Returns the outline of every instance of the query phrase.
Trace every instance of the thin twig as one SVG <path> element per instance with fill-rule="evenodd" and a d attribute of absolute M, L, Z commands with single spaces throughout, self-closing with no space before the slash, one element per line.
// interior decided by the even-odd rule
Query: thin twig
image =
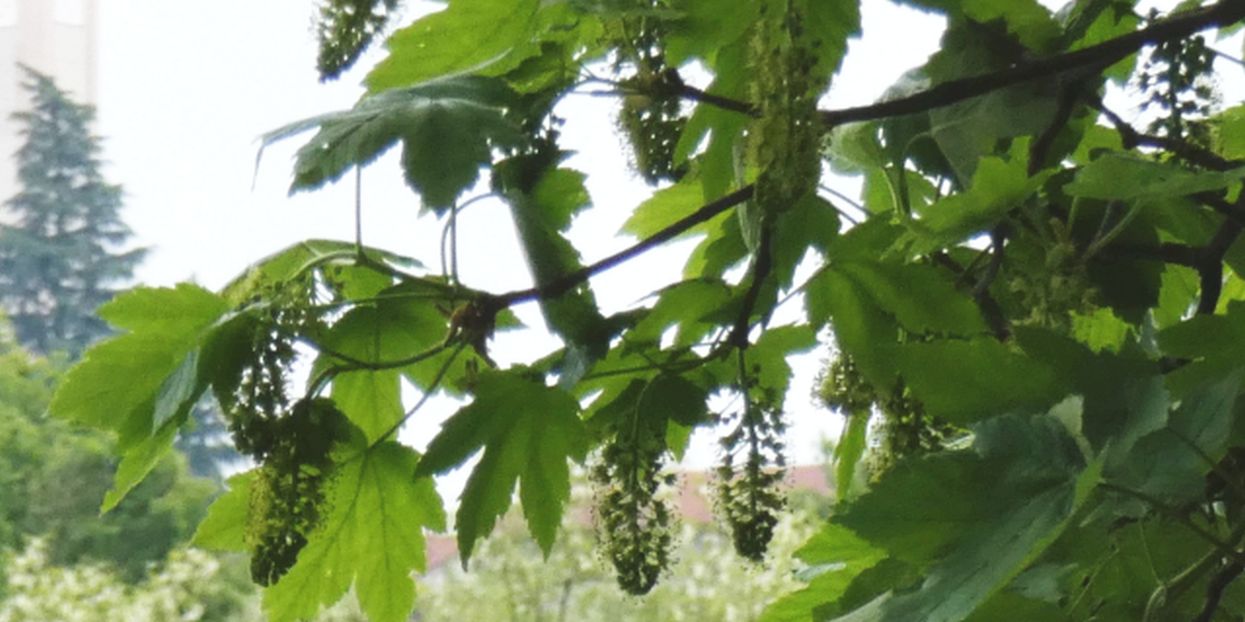
<path fill-rule="evenodd" d="M 1245 554 L 1235 550 L 1234 544 L 1224 542 L 1214 534 L 1194 522 L 1180 510 L 1170 507 L 1160 500 L 1144 492 L 1135 490 L 1108 482 L 1100 482 L 1099 486 L 1105 490 L 1134 498 L 1143 502 L 1156 511 L 1176 521 L 1216 548 L 1221 555 L 1239 562 L 1245 562 Z"/>
<path fill-rule="evenodd" d="M 1000 225 L 993 228 L 990 233 L 991 245 L 991 258 L 983 274 L 974 287 L 972 292 L 974 299 L 980 300 L 988 291 L 991 285 L 999 273 L 1005 257 L 1006 239 L 1006 233 L 1003 227 Z"/>
<path fill-rule="evenodd" d="M 1120 220 L 1116 223 L 1110 229 L 1100 233 L 1088 246 L 1082 256 L 1082 261 L 1087 261 L 1099 252 L 1106 247 L 1123 233 L 1140 212 L 1143 204 L 1139 202 L 1132 205 Z"/>
<path fill-rule="evenodd" d="M 404 415 L 370 445 L 369 449 L 374 447 L 401 428 L 415 413 L 419 411 L 437 389 L 452 365 L 463 350 L 467 345 L 466 341 L 458 343 L 450 355 L 438 370 L 421 397 Z"/>
<path fill-rule="evenodd" d="M 456 285 L 459 284 L 457 258 L 457 216 L 468 207 L 483 200 L 498 196 L 491 192 L 476 196 L 458 205 L 451 207 L 447 223 L 442 229 L 440 239 L 440 256 L 442 268 L 442 273 L 449 283 Z"/>
<path fill-rule="evenodd" d="M 1243 226 L 1234 220 L 1225 220 L 1220 227 L 1215 236 L 1202 251 L 1198 268 L 1201 284 L 1201 292 L 1197 314 L 1213 314 L 1218 304 L 1223 284 L 1223 260 L 1228 250 L 1239 237 Z M 1238 201 L 1239 206 L 1245 207 L 1245 192 Z"/>
<path fill-rule="evenodd" d="M 1030 147 L 1029 154 L 1028 174 L 1031 178 L 1044 168 L 1044 164 L 1055 141 L 1059 134 L 1067 125 L 1081 97 L 1083 85 L 1081 80 L 1062 86 L 1059 93 L 1057 110 L 1051 122 L 1040 135 L 1035 138 Z"/>
<path fill-rule="evenodd" d="M 1225 486 L 1233 489 L 1241 498 L 1245 500 L 1245 486 L 1229 471 L 1192 440 L 1174 428 L 1168 426 L 1161 429 L 1172 435 L 1184 444 L 1204 462 L 1209 468 L 1213 472 L 1223 479 Z"/>
<path fill-rule="evenodd" d="M 1207 593 L 1203 608 L 1192 622 L 1210 622 L 1218 609 L 1225 589 L 1245 570 L 1245 564 L 1235 560 L 1226 563 L 1209 581 L 1206 589 Z"/>
<path fill-rule="evenodd" d="M 1156 246 L 1143 246 L 1120 244 L 1103 250 L 1101 254 L 1114 259 L 1157 261 L 1196 269 L 1199 265 L 1200 259 L 1200 250 L 1190 246 L 1177 243 L 1163 243 Z"/>
<path fill-rule="evenodd" d="M 418 363 L 434 356 L 447 349 L 448 344 L 442 343 L 410 356 L 399 359 L 384 361 L 369 361 L 352 356 L 333 349 L 304 337 L 303 341 L 320 352 L 334 358 L 345 362 L 345 365 L 334 366 L 335 373 L 342 373 L 350 371 L 380 371 L 399 368 Z"/>
<path fill-rule="evenodd" d="M 869 213 L 867 209 L 861 203 L 845 194 L 825 184 L 818 184 L 818 188 L 828 193 L 849 205 L 867 217 Z M 859 220 L 849 215 L 844 211 L 831 203 L 839 214 L 854 225 L 859 224 Z"/>
<path fill-rule="evenodd" d="M 1229 219 L 1234 221 L 1241 225 L 1245 225 L 1245 209 L 1242 209 L 1239 205 L 1226 201 L 1222 196 L 1212 192 L 1206 192 L 1193 195 L 1198 201 Z"/>
<path fill-rule="evenodd" d="M 1230 54 L 1214 48 L 1206 48 L 1218 58 L 1225 60 L 1242 67 L 1245 67 L 1245 60 L 1242 59 Z"/>
<path fill-rule="evenodd" d="M 759 115 L 759 110 L 752 104 L 713 94 L 689 85 L 683 84 L 677 93 L 683 98 L 702 103 L 706 103 L 722 109 L 754 117 Z"/>

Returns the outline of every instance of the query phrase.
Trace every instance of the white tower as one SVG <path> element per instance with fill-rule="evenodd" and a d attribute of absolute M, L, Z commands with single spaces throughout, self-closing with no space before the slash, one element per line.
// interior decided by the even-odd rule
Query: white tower
<path fill-rule="evenodd" d="M 51 77 L 79 103 L 94 103 L 96 95 L 96 65 L 98 0 L 0 0 L 0 203 L 17 192 L 16 173 L 13 155 L 20 145 L 16 124 L 10 119 L 10 114 L 27 108 L 27 98 L 21 86 L 23 73 L 18 69 L 19 62 Z"/>

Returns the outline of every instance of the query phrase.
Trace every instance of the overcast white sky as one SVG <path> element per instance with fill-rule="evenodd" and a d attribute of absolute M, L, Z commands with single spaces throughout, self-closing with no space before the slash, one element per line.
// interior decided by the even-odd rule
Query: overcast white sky
<path fill-rule="evenodd" d="M 163 286 L 191 278 L 212 289 L 222 285 L 253 261 L 298 240 L 314 237 L 351 239 L 353 228 L 353 182 L 287 198 L 291 156 L 299 140 L 268 150 L 255 177 L 256 136 L 298 118 L 348 107 L 360 96 L 362 75 L 384 52 L 376 49 L 339 82 L 319 84 L 314 69 L 313 2 L 285 0 L 104 0 L 101 22 L 98 109 L 110 178 L 126 187 L 126 215 L 141 243 L 154 249 L 137 275 L 141 283 Z M 602 257 L 632 242 L 612 235 L 630 210 L 652 192 L 629 173 L 614 128 L 608 101 L 574 96 L 565 103 L 565 145 L 580 152 L 568 164 L 589 173 L 589 189 L 598 208 L 576 222 L 575 233 L 587 260 Z M 864 40 L 855 41 L 830 97 L 834 105 L 864 104 L 876 99 L 897 77 L 936 49 L 943 20 L 880 0 L 864 0 Z M 438 224 L 417 218 L 417 198 L 403 185 L 393 153 L 364 171 L 364 242 L 417 257 L 436 267 Z M 531 283 L 503 205 L 485 203 L 466 212 L 461 222 L 461 272 L 467 285 L 501 292 Z M 791 447 L 795 463 L 818 460 L 822 437 L 837 434 L 837 418 L 813 408 L 808 397 L 823 352 L 799 358 L 788 408 L 792 414 Z M 602 304 L 616 310 L 652 290 L 654 277 L 677 279 L 677 250 L 655 252 L 593 281 Z M 534 333 L 500 338 L 497 349 L 502 362 L 528 359 L 554 345 L 545 337 Z M 429 409 L 403 438 L 421 447 L 455 405 L 445 402 Z M 701 438 L 688 461 L 701 467 L 713 461 L 712 439 Z M 530 326 L 542 326 L 534 305 L 516 310 Z"/>

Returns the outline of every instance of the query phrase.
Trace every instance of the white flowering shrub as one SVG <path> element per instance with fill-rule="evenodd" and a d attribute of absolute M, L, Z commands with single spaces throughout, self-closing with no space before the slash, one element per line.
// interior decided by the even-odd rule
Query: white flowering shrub
<path fill-rule="evenodd" d="M 465 573 L 454 559 L 422 580 L 417 607 L 418 619 L 427 622 L 468 622 L 560 620 L 583 622 L 667 622 L 711 620 L 726 622 L 743 622 L 757 619 L 766 605 L 779 596 L 803 585 L 794 578 L 798 563 L 791 554 L 814 532 L 818 521 L 811 515 L 787 515 L 776 528 L 770 556 L 761 564 L 740 564 L 734 553 L 730 536 L 714 525 L 683 524 L 678 531 L 679 554 L 667 575 L 644 597 L 632 597 L 620 590 L 610 565 L 594 551 L 594 537 L 589 527 L 566 520 L 557 544 L 546 561 L 518 522 L 509 520 L 479 547 Z"/>
<path fill-rule="evenodd" d="M 197 549 L 174 549 L 163 563 L 152 567 L 148 577 L 137 585 L 126 584 L 115 569 L 105 564 L 84 562 L 69 566 L 57 566 L 49 563 L 48 542 L 42 538 L 32 538 L 22 550 L 5 554 L 3 597 L 0 601 L 0 622 L 197 622 L 224 618 L 209 615 L 211 611 L 229 610 L 229 619 L 241 622 L 260 619 L 254 598 L 238 593 L 235 585 L 221 576 L 222 564 L 218 558 Z"/>

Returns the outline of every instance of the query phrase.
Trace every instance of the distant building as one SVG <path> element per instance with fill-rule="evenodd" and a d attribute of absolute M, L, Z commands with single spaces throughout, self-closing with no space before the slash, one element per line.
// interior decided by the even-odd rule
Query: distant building
<path fill-rule="evenodd" d="M 77 102 L 94 103 L 96 99 L 97 81 L 96 65 L 99 12 L 99 0 L 0 0 L 0 203 L 16 193 L 16 173 L 13 155 L 20 146 L 18 127 L 10 118 L 10 114 L 27 108 L 26 96 L 21 87 L 21 74 L 17 64 L 24 64 L 53 77 L 61 88 L 70 92 Z"/>

